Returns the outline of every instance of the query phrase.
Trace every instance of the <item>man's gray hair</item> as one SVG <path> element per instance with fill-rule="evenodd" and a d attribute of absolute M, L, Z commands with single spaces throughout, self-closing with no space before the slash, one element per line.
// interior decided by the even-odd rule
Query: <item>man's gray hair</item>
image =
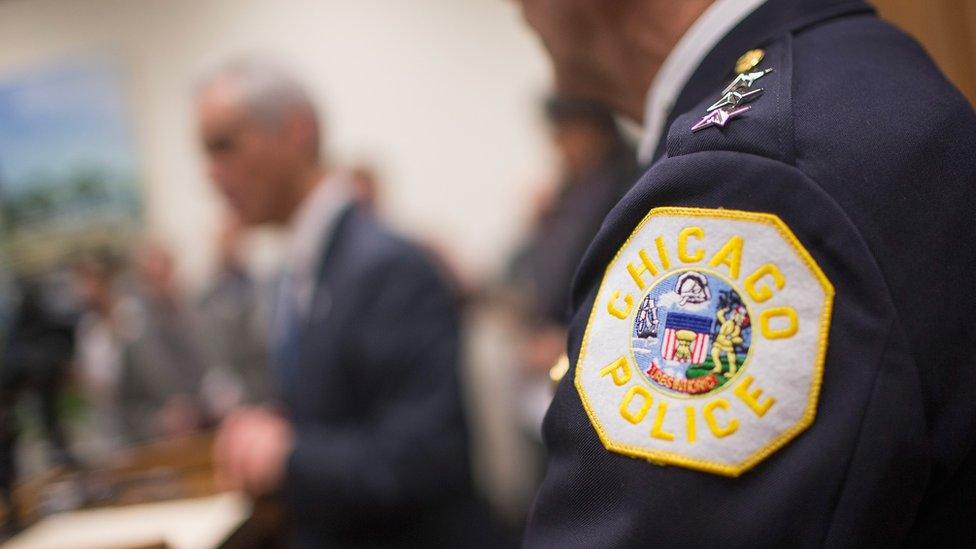
<path fill-rule="evenodd" d="M 223 83 L 230 84 L 240 95 L 242 105 L 248 113 L 260 121 L 277 126 L 284 123 L 288 115 L 296 110 L 303 111 L 315 122 L 317 133 L 319 129 L 319 121 L 316 108 L 306 87 L 288 71 L 270 59 L 249 56 L 236 58 L 217 66 L 201 78 L 197 87 L 198 93 L 212 85 Z"/>

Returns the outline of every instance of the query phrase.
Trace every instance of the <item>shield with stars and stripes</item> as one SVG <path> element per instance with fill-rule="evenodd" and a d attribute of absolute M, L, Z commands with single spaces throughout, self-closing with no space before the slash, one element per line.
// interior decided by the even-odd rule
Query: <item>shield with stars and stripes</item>
<path fill-rule="evenodd" d="M 710 347 L 710 335 L 712 323 L 712 319 L 708 317 L 682 313 L 672 312 L 667 315 L 664 336 L 662 340 L 661 355 L 665 360 L 675 360 L 675 353 L 680 342 L 678 332 L 685 331 L 694 333 L 694 340 L 690 342 L 690 359 L 680 359 L 680 361 L 695 364 L 702 364 L 708 355 Z"/>

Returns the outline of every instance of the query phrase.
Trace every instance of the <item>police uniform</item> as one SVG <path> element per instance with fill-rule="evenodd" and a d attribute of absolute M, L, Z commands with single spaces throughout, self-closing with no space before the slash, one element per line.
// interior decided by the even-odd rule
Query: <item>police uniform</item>
<path fill-rule="evenodd" d="M 528 547 L 743 546 L 865 546 L 943 542 L 976 543 L 976 357 L 975 291 L 976 114 L 914 41 L 876 17 L 869 5 L 858 1 L 776 0 L 755 8 L 711 48 L 677 94 L 649 168 L 607 218 L 583 260 L 572 290 L 575 310 L 568 346 L 571 367 L 559 385 L 543 427 L 549 452 L 548 470 L 531 514 L 525 540 Z M 638 325 L 654 317 L 655 331 Z"/>

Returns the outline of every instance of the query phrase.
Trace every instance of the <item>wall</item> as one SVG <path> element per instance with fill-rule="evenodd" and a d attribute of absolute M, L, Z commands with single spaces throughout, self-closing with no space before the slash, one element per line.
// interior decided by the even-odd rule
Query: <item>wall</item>
<path fill-rule="evenodd" d="M 397 226 L 440 243 L 471 276 L 481 276 L 497 268 L 518 230 L 530 190 L 549 165 L 549 155 L 534 107 L 547 87 L 548 66 L 539 46 L 520 19 L 515 3 L 498 0 L 176 0 L 155 2 L 144 0 L 0 0 L 0 75 L 49 61 L 94 54 L 114 55 L 127 71 L 144 174 L 149 231 L 177 249 L 183 277 L 198 286 L 209 270 L 217 201 L 202 176 L 193 125 L 189 93 L 195 75 L 219 59 L 241 52 L 266 52 L 288 61 L 315 89 L 328 115 L 329 145 L 339 158 L 376 161 L 386 179 L 385 211 Z M 875 0 L 882 14 L 916 35 L 972 101 L 976 96 L 976 3 L 969 0 Z"/>
<path fill-rule="evenodd" d="M 522 21 L 514 3 L 495 0 L 169 0 L 164 2 L 112 0 L 8 0 L 0 2 L 0 75 L 37 64 L 90 54 L 115 56 L 127 72 L 144 175 L 149 232 L 176 249 L 182 275 L 196 287 L 208 276 L 218 202 L 203 177 L 194 131 L 190 93 L 195 77 L 219 59 L 243 52 L 271 53 L 304 76 L 325 108 L 330 149 L 339 159 L 375 160 L 386 180 L 384 209 L 395 224 L 418 236 L 432 237 L 475 277 L 497 268 L 517 232 L 530 189 L 548 164 L 549 154 L 535 109 L 547 88 L 549 69 L 541 49 Z"/>

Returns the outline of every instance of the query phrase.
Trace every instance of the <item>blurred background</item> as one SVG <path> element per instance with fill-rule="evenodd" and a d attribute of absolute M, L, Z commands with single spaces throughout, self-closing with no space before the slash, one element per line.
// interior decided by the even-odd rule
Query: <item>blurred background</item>
<path fill-rule="evenodd" d="M 500 521 L 517 533 L 543 470 L 539 426 L 551 392 L 550 370 L 564 351 L 568 287 L 574 268 L 603 216 L 634 180 L 633 135 L 600 106 L 551 96 L 549 62 L 512 2 L 493 0 L 172 0 L 164 2 L 116 0 L 0 0 L 0 491 L 6 536 L 33 524 L 50 538 L 130 524 L 118 546 L 204 546 L 265 537 L 275 518 L 242 497 L 219 493 L 210 481 L 208 436 L 221 417 L 240 404 L 264 399 L 266 286 L 282 257 L 281 235 L 271 230 L 246 231 L 227 213 L 207 180 L 194 117 L 194 87 L 207 68 L 240 54 L 270 55 L 308 84 L 325 122 L 325 147 L 329 161 L 351 174 L 360 203 L 438 256 L 465 305 L 467 345 L 463 376 L 473 439 L 475 476 Z M 976 3 L 966 0 L 877 0 L 880 12 L 919 38 L 966 97 L 976 101 Z"/>

